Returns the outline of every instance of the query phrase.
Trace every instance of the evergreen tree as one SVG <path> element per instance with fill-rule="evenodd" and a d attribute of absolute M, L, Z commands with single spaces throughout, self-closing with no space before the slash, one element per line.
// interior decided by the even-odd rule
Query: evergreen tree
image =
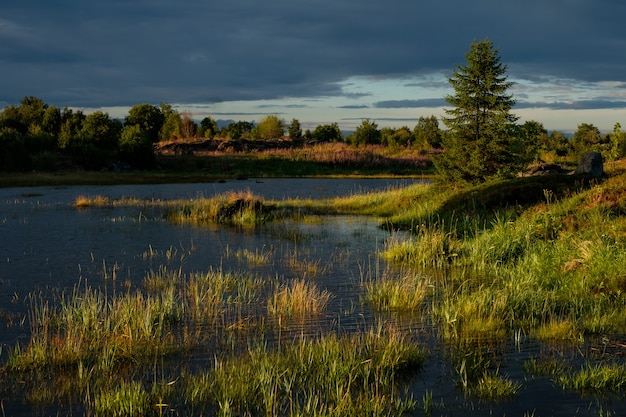
<path fill-rule="evenodd" d="M 527 162 L 520 154 L 511 134 L 511 127 L 517 118 L 509 112 L 516 101 L 506 92 L 513 84 L 507 81 L 506 66 L 502 64 L 498 53 L 489 39 L 478 42 L 473 42 L 466 56 L 467 64 L 459 66 L 448 80 L 454 90 L 454 95 L 447 96 L 446 101 L 454 108 L 445 110 L 447 116 L 443 120 L 450 132 L 442 138 L 444 153 L 435 159 L 435 165 L 444 180 L 459 180 L 473 183 L 482 182 L 492 178 L 505 177 L 519 170 Z"/>
<path fill-rule="evenodd" d="M 301 125 L 298 119 L 293 118 L 290 125 L 288 127 L 288 134 L 293 141 L 298 141 L 302 139 L 303 135 Z"/>

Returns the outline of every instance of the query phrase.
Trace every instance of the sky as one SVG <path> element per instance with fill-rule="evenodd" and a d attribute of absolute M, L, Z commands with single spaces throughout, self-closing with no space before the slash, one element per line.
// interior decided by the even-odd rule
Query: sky
<path fill-rule="evenodd" d="M 581 123 L 592 123 L 604 132 L 612 131 L 616 121 L 626 128 L 626 0 L 167 0 L 22 0 L 3 3 L 0 13 L 0 109 L 27 96 L 37 96 L 50 105 L 109 113 L 113 117 L 124 117 L 131 105 L 167 103 L 199 120 L 208 116 L 218 120 L 258 121 L 267 115 L 278 115 L 288 123 L 297 118 L 304 129 L 335 122 L 348 131 L 368 119 L 383 127 L 414 127 L 420 116 L 444 116 L 445 97 L 453 93 L 447 78 L 462 64 L 472 42 L 488 38 L 500 53 L 516 104 L 512 111 L 522 122 L 535 119 L 547 129 L 573 133 Z"/>

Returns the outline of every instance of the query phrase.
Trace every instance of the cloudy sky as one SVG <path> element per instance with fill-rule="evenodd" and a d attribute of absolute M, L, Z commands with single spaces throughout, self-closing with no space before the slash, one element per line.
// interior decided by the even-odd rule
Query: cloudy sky
<path fill-rule="evenodd" d="M 290 122 L 295 117 L 306 127 L 335 122 L 347 130 L 369 118 L 382 126 L 414 126 L 419 116 L 442 115 L 446 96 L 452 92 L 446 79 L 459 64 L 465 63 L 464 55 L 473 41 L 489 38 L 499 50 L 502 62 L 507 65 L 509 80 L 516 83 L 512 91 L 517 102 L 513 112 L 523 120 L 537 120 L 550 130 L 574 131 L 579 123 L 593 123 L 606 132 L 618 121 L 626 128 L 626 0 L 172 0 L 19 0 L 4 3 L 0 12 L 0 108 L 31 95 L 57 106 L 104 110 L 115 117 L 124 117 L 130 105 L 167 102 L 182 111 L 190 111 L 198 120 L 210 114 L 213 118 L 254 121 L 272 113 Z"/>

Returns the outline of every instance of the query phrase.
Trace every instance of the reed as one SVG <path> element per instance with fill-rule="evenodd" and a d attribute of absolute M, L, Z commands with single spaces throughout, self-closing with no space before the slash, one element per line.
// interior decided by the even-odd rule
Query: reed
<path fill-rule="evenodd" d="M 62 298 L 59 308 L 51 309 L 46 301 L 39 299 L 33 300 L 30 317 L 31 327 L 31 340 L 24 350 L 19 344 L 9 359 L 9 369 L 22 371 L 53 366 L 65 366 L 81 362 L 90 365 L 97 365 L 105 369 L 108 362 L 140 361 L 145 357 L 159 352 L 176 351 L 177 347 L 172 336 L 166 332 L 166 324 L 179 321 L 181 317 L 181 311 L 173 291 L 167 291 L 155 297 L 148 297 L 140 292 L 124 294 L 110 300 L 101 292 L 87 287 L 83 289 L 75 288 L 71 296 Z"/>
<path fill-rule="evenodd" d="M 322 259 L 310 259 L 307 257 L 299 255 L 299 251 L 294 249 L 291 253 L 286 253 L 285 262 L 286 266 L 294 271 L 296 274 L 308 277 L 313 277 L 325 274 L 330 271 L 330 264 L 322 265 Z"/>
<path fill-rule="evenodd" d="M 564 359 L 558 359 L 553 356 L 543 356 L 545 357 L 532 358 L 523 362 L 522 366 L 526 375 L 532 378 L 544 376 L 555 377 L 560 375 L 571 374 L 571 366 L 566 363 Z"/>

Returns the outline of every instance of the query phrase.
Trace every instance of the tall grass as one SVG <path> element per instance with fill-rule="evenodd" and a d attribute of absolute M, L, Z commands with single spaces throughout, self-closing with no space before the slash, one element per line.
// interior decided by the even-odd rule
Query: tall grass
<path fill-rule="evenodd" d="M 285 317 L 302 317 L 322 313 L 325 309 L 332 296 L 332 294 L 326 290 L 319 290 L 315 284 L 302 279 L 294 280 L 278 289 L 268 301 L 267 306 L 268 310 L 271 315 Z"/>
<path fill-rule="evenodd" d="M 209 374 L 202 373 L 194 377 L 195 381 L 187 385 L 191 388 L 186 397 L 193 402 L 208 402 L 214 404 L 221 415 L 334 415 L 339 416 L 362 415 L 382 416 L 391 413 L 400 415 L 413 409 L 416 404 L 409 398 L 404 398 L 397 385 L 404 374 L 412 374 L 419 369 L 424 359 L 423 352 L 392 329 L 381 329 L 360 334 L 340 337 L 331 334 L 316 340 L 303 339 L 274 352 L 270 351 L 263 345 L 251 348 L 245 357 L 232 360 L 218 360 L 214 371 Z"/>
<path fill-rule="evenodd" d="M 276 210 L 266 205 L 263 198 L 256 196 L 249 190 L 245 191 L 233 191 L 218 195 L 211 198 L 203 198 L 186 203 L 179 207 L 171 209 L 166 215 L 169 220 L 178 222 L 199 224 L 212 222 L 215 223 L 239 226 L 253 226 L 261 224 L 271 220 L 277 216 Z"/>
<path fill-rule="evenodd" d="M 391 241 L 382 255 L 391 262 L 411 266 L 434 277 L 433 317 L 450 337 L 464 337 L 486 333 L 501 336 L 519 329 L 543 339 L 561 339 L 582 340 L 585 334 L 624 331 L 626 327 L 625 299 L 622 295 L 626 289 L 623 266 L 626 262 L 626 191 L 626 176 L 611 177 L 605 183 L 582 187 L 573 181 L 569 191 L 563 189 L 542 193 L 533 205 L 494 209 L 492 213 L 485 211 L 485 202 L 494 200 L 481 194 L 485 191 L 503 193 L 505 185 L 479 188 L 467 192 L 467 198 L 482 205 L 464 203 L 470 213 L 442 211 L 449 203 L 444 201 L 423 203 L 434 210 L 412 209 L 411 213 L 422 213 L 410 225 L 415 234 L 408 240 Z M 459 192 L 452 190 L 446 197 L 459 202 Z M 524 187 L 524 182 L 515 181 L 516 186 Z M 507 195 L 514 195 L 514 191 L 506 190 Z"/>
<path fill-rule="evenodd" d="M 371 278 L 362 283 L 365 289 L 365 299 L 372 304 L 374 308 L 380 311 L 418 311 L 424 307 L 424 303 L 429 291 L 429 280 L 426 276 L 413 272 L 394 273 L 391 271 L 386 271 L 379 279 Z"/>
<path fill-rule="evenodd" d="M 626 365 L 614 362 L 612 363 L 605 363 L 594 365 L 588 364 L 578 371 L 559 375 L 556 378 L 559 384 L 565 389 L 572 389 L 580 392 L 584 394 L 590 394 L 604 392 L 622 393 L 626 392 Z"/>
<path fill-rule="evenodd" d="M 225 316 L 237 318 L 237 313 L 247 305 L 257 302 L 261 289 L 272 282 L 247 275 L 240 275 L 212 270 L 206 273 L 195 273 L 184 276 L 180 270 L 171 271 L 164 267 L 158 271 L 147 274 L 143 284 L 147 292 L 137 289 L 109 297 L 105 292 L 88 286 L 75 288 L 71 293 L 63 295 L 58 306 L 51 306 L 48 300 L 33 296 L 29 318 L 31 329 L 31 339 L 27 346 L 18 345 L 10 354 L 8 368 L 13 371 L 35 370 L 44 368 L 83 365 L 96 368 L 101 372 L 110 372 L 116 364 L 125 362 L 144 363 L 155 356 L 170 355 L 202 342 L 191 334 L 182 333 L 174 330 L 183 325 L 199 325 L 210 329 L 222 323 Z"/>

